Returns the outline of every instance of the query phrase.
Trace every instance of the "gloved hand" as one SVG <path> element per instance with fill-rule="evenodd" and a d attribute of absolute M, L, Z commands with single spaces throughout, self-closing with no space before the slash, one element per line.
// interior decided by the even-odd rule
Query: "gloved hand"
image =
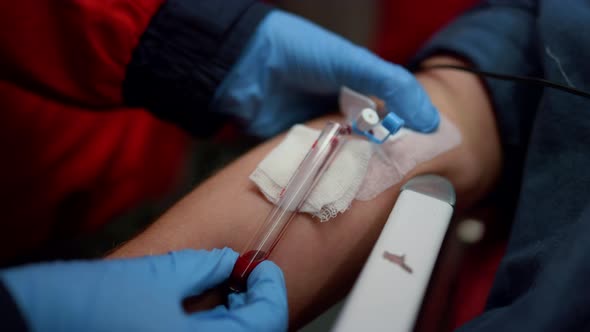
<path fill-rule="evenodd" d="M 337 94 L 343 85 L 367 95 L 375 96 L 385 101 L 387 109 L 399 116 L 399 124 L 403 120 L 407 127 L 422 132 L 432 132 L 439 124 L 439 115 L 423 89 L 410 73 L 401 67 L 385 61 L 365 49 L 358 46 L 301 18 L 275 9 L 262 21 L 242 55 L 216 92 L 213 108 L 220 112 L 236 117 L 245 125 L 248 133 L 264 137 L 269 137 L 287 128 L 292 124 L 303 121 L 322 112 L 333 111 Z M 328 107 L 326 101 L 332 101 Z"/>
<path fill-rule="evenodd" d="M 0 277 L 13 297 L 32 331 L 269 331 L 286 330 L 288 317 L 285 285 L 281 270 L 272 262 L 263 262 L 253 271 L 248 280 L 248 293 L 230 294 L 229 308 L 220 306 L 210 311 L 188 314 L 184 312 L 181 302 L 186 297 L 198 294 L 228 279 L 238 254 L 228 248 L 220 250 L 207 251 L 184 250 L 164 255 L 122 260 L 65 262 L 35 265 L 1 271 Z"/>

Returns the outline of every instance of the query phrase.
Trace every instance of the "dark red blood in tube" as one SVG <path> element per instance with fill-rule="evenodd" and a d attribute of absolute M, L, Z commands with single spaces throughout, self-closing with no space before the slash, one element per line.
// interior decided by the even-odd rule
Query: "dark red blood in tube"
<path fill-rule="evenodd" d="M 229 279 L 228 284 L 229 289 L 234 292 L 242 292 L 246 290 L 247 286 L 247 280 L 250 274 L 256 267 L 260 263 L 267 259 L 267 255 L 264 251 L 252 250 L 245 253 L 239 257 L 235 264 Z"/>

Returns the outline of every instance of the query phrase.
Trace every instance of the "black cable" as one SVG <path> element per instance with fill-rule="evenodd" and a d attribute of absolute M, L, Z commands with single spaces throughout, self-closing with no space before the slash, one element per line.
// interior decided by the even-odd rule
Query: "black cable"
<path fill-rule="evenodd" d="M 484 77 L 495 79 L 528 83 L 555 89 L 563 91 L 572 94 L 590 99 L 590 93 L 585 91 L 581 90 L 565 85 L 544 79 L 532 77 L 504 74 L 496 73 L 463 66 L 447 64 L 435 64 L 433 65 L 420 66 L 417 70 L 444 69 L 453 69 L 472 73 Z"/>

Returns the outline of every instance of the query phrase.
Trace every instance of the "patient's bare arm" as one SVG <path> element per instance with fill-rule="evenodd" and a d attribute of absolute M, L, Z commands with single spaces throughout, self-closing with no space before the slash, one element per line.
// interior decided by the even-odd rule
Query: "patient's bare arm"
<path fill-rule="evenodd" d="M 285 235 L 270 257 L 283 269 L 286 278 L 292 326 L 297 326 L 343 296 L 352 284 L 380 231 L 398 195 L 399 186 L 394 186 L 370 201 L 354 201 L 351 209 L 327 223 L 318 223 L 306 215 L 299 215 L 290 225 Z M 264 157 L 282 138 L 278 137 L 254 149 L 208 180 L 179 202 L 148 229 L 112 254 L 115 258 L 159 253 L 182 248 L 211 248 L 228 246 L 240 251 L 271 208 L 271 204 L 260 194 L 247 177 Z M 464 73 L 442 70 L 418 74 L 419 79 L 440 111 L 458 127 L 462 135 L 462 143 L 452 150 L 418 166 L 406 178 L 422 173 L 438 173 L 450 179 L 457 189 L 459 208 L 467 206 L 483 196 L 492 186 L 499 172 L 500 156 L 498 137 L 490 103 L 484 87 L 478 78 Z M 327 117 L 310 122 L 311 127 L 322 127 Z M 455 59 L 438 57 L 428 61 L 459 62 Z"/>

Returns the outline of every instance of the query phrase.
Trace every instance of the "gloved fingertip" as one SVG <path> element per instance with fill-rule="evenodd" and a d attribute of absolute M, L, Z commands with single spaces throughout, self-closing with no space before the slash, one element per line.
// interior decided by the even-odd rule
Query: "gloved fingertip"
<path fill-rule="evenodd" d="M 237 260 L 237 259 L 239 255 L 236 251 L 229 247 L 224 247 L 222 248 L 215 248 L 211 250 L 211 252 L 217 254 L 221 257 L 225 256 L 231 259 Z"/>
<path fill-rule="evenodd" d="M 253 270 L 248 279 L 248 288 L 253 287 L 257 283 L 267 280 L 271 281 L 285 288 L 284 276 L 282 270 L 273 261 L 266 260 L 261 263 Z"/>
<path fill-rule="evenodd" d="M 247 330 L 258 331 L 286 331 L 288 323 L 288 304 L 284 277 L 282 271 L 277 265 L 270 261 L 264 261 L 253 270 L 248 279 L 248 287 L 247 292 L 243 293 L 230 295 L 229 302 L 229 313 L 228 317 L 233 317 L 233 320 L 241 322 L 244 326 L 248 326 Z M 265 317 L 261 320 L 259 317 Z"/>
<path fill-rule="evenodd" d="M 436 130 L 440 123 L 440 115 L 436 107 L 429 103 L 424 112 L 424 119 L 419 127 L 416 128 L 417 131 L 424 133 L 430 133 Z"/>
<path fill-rule="evenodd" d="M 406 115 L 404 119 L 405 121 L 405 127 L 409 128 L 415 131 L 422 133 L 430 133 L 436 131 L 440 123 L 440 116 L 438 111 L 436 107 L 431 104 L 429 100 L 426 100 L 423 106 L 418 108 L 416 111 Z"/>
<path fill-rule="evenodd" d="M 263 302 L 272 304 L 275 308 L 287 310 L 287 300 L 285 279 L 282 270 L 274 263 L 268 260 L 259 264 L 252 272 L 248 279 L 248 288 L 246 302 L 254 302 L 263 299 Z"/>
<path fill-rule="evenodd" d="M 198 261 L 221 261 L 226 262 L 227 260 L 229 265 L 234 263 L 238 256 L 238 253 L 227 247 L 226 247 L 219 249 L 220 248 L 215 248 L 211 250 L 206 250 L 202 249 L 198 250 L 194 249 L 184 249 L 173 251 L 168 252 L 167 256 L 171 257 L 175 262 L 183 264 Z"/>
<path fill-rule="evenodd" d="M 440 118 L 438 111 L 431 101 L 429 96 L 424 88 L 414 76 L 402 67 L 393 65 L 389 71 L 384 70 L 385 77 L 375 81 L 381 82 L 381 84 L 374 88 L 374 94 L 385 102 L 387 111 L 395 114 L 405 121 L 404 126 L 418 132 L 425 133 L 429 133 L 435 131 L 439 124 Z"/>
<path fill-rule="evenodd" d="M 227 303 L 229 308 L 236 308 L 240 306 L 243 306 L 246 302 L 245 293 L 230 293 L 228 296 Z"/>
<path fill-rule="evenodd" d="M 165 256 L 173 257 L 176 259 L 184 259 L 185 257 L 189 258 L 199 254 L 199 250 L 194 249 L 190 248 L 179 249 L 181 250 L 168 251 Z"/>
<path fill-rule="evenodd" d="M 222 249 L 202 250 L 194 250 L 190 249 L 173 252 L 169 254 L 171 258 L 171 268 L 169 271 L 170 279 L 175 280 L 174 285 L 176 286 L 180 296 L 191 296 L 200 294 L 204 291 L 218 285 L 228 278 L 238 257 L 238 253 L 229 248 Z"/>

